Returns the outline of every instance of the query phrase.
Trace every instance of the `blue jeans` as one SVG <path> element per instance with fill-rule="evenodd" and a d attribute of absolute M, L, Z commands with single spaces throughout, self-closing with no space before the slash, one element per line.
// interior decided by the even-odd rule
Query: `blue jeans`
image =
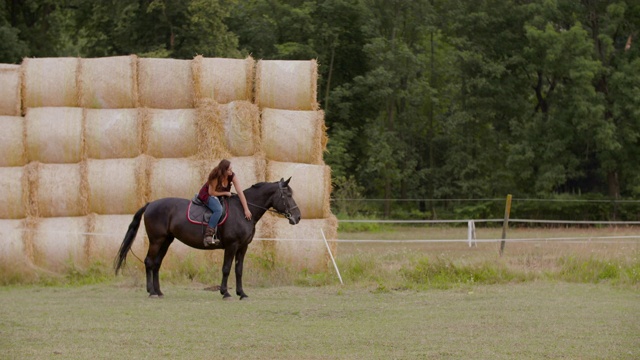
<path fill-rule="evenodd" d="M 220 202 L 217 197 L 213 196 L 210 196 L 206 205 L 209 209 L 213 211 L 213 213 L 208 223 L 209 227 L 215 228 L 217 225 L 219 221 L 222 214 L 222 206 Z"/>

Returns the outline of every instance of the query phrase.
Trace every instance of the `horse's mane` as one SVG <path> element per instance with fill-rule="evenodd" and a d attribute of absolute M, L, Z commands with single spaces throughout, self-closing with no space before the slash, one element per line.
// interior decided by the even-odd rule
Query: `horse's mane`
<path fill-rule="evenodd" d="M 260 182 L 252 185 L 251 188 L 258 189 L 259 189 L 264 186 L 271 184 L 276 184 L 279 182 L 277 181 L 275 182 Z M 292 191 L 294 190 L 292 189 L 287 185 L 286 187 L 287 187 Z"/>

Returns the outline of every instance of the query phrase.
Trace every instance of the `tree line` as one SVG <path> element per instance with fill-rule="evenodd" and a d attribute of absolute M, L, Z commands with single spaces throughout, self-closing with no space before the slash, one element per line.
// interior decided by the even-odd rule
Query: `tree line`
<path fill-rule="evenodd" d="M 525 197 L 550 198 L 556 196 L 629 199 L 640 195 L 640 57 L 640 2 L 631 0 L 176 0 L 7 0 L 0 2 L 0 63 L 20 63 L 24 57 L 80 56 L 95 57 L 135 54 L 144 57 L 192 58 L 196 55 L 240 58 L 250 55 L 257 59 L 317 59 L 320 66 L 318 99 L 324 111 L 330 139 L 324 161 L 331 166 L 335 197 L 446 199 L 450 198 Z"/>

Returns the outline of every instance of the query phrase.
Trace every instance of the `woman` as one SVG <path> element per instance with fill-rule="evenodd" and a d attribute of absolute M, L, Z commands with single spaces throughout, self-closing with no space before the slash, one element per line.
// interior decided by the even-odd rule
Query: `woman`
<path fill-rule="evenodd" d="M 207 181 L 200 190 L 197 197 L 213 212 L 205 232 L 204 242 L 205 248 L 212 245 L 216 246 L 220 244 L 220 240 L 215 238 L 216 228 L 222 213 L 222 206 L 219 198 L 224 196 L 229 197 L 233 195 L 230 193 L 232 183 L 236 190 L 244 210 L 245 218 L 250 221 L 252 216 L 250 212 L 241 186 L 237 177 L 233 171 L 231 164 L 229 160 L 223 159 L 210 173 Z"/>

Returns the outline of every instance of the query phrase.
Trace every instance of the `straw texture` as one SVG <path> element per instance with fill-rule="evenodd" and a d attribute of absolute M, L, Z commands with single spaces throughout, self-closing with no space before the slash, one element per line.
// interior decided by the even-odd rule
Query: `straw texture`
<path fill-rule="evenodd" d="M 37 167 L 37 175 L 30 179 L 30 191 L 34 196 L 30 198 L 34 203 L 37 208 L 37 214 L 42 217 L 56 217 L 79 216 L 86 215 L 87 206 L 85 202 L 86 198 L 82 195 L 81 164 L 40 164 Z"/>
<path fill-rule="evenodd" d="M 160 109 L 147 109 L 148 114 L 145 133 L 146 145 L 145 151 L 147 155 L 159 158 L 185 158 L 197 154 L 198 150 L 198 127 L 195 109 L 162 110 Z"/>
<path fill-rule="evenodd" d="M 142 149 L 141 138 L 141 128 L 140 124 L 142 118 L 139 114 L 140 110 L 136 109 L 86 109 L 84 115 L 84 131 L 83 135 L 86 148 L 86 156 L 89 158 L 100 159 L 123 158 L 134 158 L 141 154 Z"/>
<path fill-rule="evenodd" d="M 30 161 L 37 161 L 45 163 L 76 163 L 81 161 L 82 127 L 83 110 L 81 108 L 59 107 L 44 107 L 40 108 L 29 108 L 26 114 L 26 133 L 27 159 Z"/>
<path fill-rule="evenodd" d="M 33 252 L 33 260 L 35 265 L 44 267 L 53 270 L 62 270 L 70 264 L 82 266 L 86 265 L 86 254 L 85 250 L 86 238 L 86 217 L 61 217 L 59 218 L 43 218 L 38 220 L 34 228 L 35 234 L 32 240 Z"/>
<path fill-rule="evenodd" d="M 206 181 L 206 176 L 202 162 L 194 159 L 156 159 L 152 161 L 149 187 L 150 189 L 150 199 L 155 200 L 166 197 L 176 197 L 190 199 L 195 195 Z"/>
<path fill-rule="evenodd" d="M 0 262 L 5 266 L 11 266 L 24 263 L 28 260 L 25 251 L 23 240 L 23 236 L 24 228 L 22 220 L 10 220 L 0 219 Z"/>
<path fill-rule="evenodd" d="M 80 69 L 78 85 L 80 96 L 80 106 L 86 108 L 134 108 L 138 106 L 137 85 L 137 58 L 134 54 L 129 56 L 123 56 L 87 59 L 80 59 Z"/>
<path fill-rule="evenodd" d="M 24 144 L 25 127 L 24 122 L 24 118 L 16 116 L 0 116 L 0 128 L 2 129 L 0 132 L 0 166 L 22 166 L 26 164 L 26 156 Z"/>
<path fill-rule="evenodd" d="M 302 220 L 295 226 L 290 225 L 287 221 L 279 221 L 274 223 L 274 236 L 277 240 L 276 245 L 277 263 L 286 264 L 296 269 L 301 270 L 319 271 L 326 270 L 330 258 L 322 235 L 321 228 L 328 240 L 329 241 L 337 239 L 335 218 L 326 218 L 328 219 Z M 329 243 L 334 245 L 332 251 L 335 257 L 335 242 Z"/>
<path fill-rule="evenodd" d="M 328 166 L 320 165 L 315 165 L 269 161 L 267 167 L 266 181 L 276 181 L 282 178 L 286 179 L 291 177 L 290 186 L 294 191 L 294 197 L 300 209 L 303 219 L 313 219 L 326 218 L 331 215 L 330 208 L 330 199 L 331 183 L 330 170 Z"/>
<path fill-rule="evenodd" d="M 90 212 L 101 214 L 130 214 L 135 213 L 139 207 L 138 193 L 136 184 L 140 172 L 137 159 L 111 159 L 97 160 L 91 159 L 87 161 L 87 175 L 89 190 L 89 195 L 88 199 Z"/>
<path fill-rule="evenodd" d="M 140 58 L 138 61 L 138 86 L 140 106 L 144 107 L 164 109 L 173 109 L 194 108 L 194 95 L 192 73 L 190 60 Z"/>
<path fill-rule="evenodd" d="M 16 65 L 10 65 L 0 64 L 0 84 L 3 84 L 0 88 L 0 115 L 19 116 L 21 115 L 21 83 L 20 66 Z"/>
<path fill-rule="evenodd" d="M 256 97 L 255 102 L 261 108 L 272 108 L 294 110 L 318 110 L 317 95 L 317 64 L 316 60 L 308 61 L 263 60 L 262 60 L 257 63 L 256 74 Z"/>
<path fill-rule="evenodd" d="M 79 59 L 75 58 L 24 58 L 22 65 L 22 86 L 23 108 L 42 107 L 76 107 L 79 103 L 79 99 L 77 85 L 77 80 L 79 63 Z"/>
<path fill-rule="evenodd" d="M 23 167 L 0 167 L 0 205 L 0 219 L 20 219 L 26 217 L 26 212 L 24 200 L 27 199 L 28 183 Z"/>
<path fill-rule="evenodd" d="M 291 162 L 313 164 L 323 164 L 323 153 L 326 148 L 327 139 L 323 111 L 302 111 L 273 109 L 265 108 L 262 112 L 262 147 L 268 159 L 283 162 Z"/>
<path fill-rule="evenodd" d="M 220 111 L 221 121 L 224 125 L 224 135 L 227 149 L 235 156 L 251 156 L 258 152 L 260 148 L 260 125 L 259 110 L 257 106 L 247 101 L 235 101 L 225 105 L 220 105 Z"/>
<path fill-rule="evenodd" d="M 243 59 L 207 58 L 200 56 L 196 56 L 193 61 L 194 86 L 197 99 L 212 99 L 219 103 L 224 104 L 234 101 L 241 100 L 252 101 L 252 97 L 254 70 L 255 61 L 250 57 Z"/>

